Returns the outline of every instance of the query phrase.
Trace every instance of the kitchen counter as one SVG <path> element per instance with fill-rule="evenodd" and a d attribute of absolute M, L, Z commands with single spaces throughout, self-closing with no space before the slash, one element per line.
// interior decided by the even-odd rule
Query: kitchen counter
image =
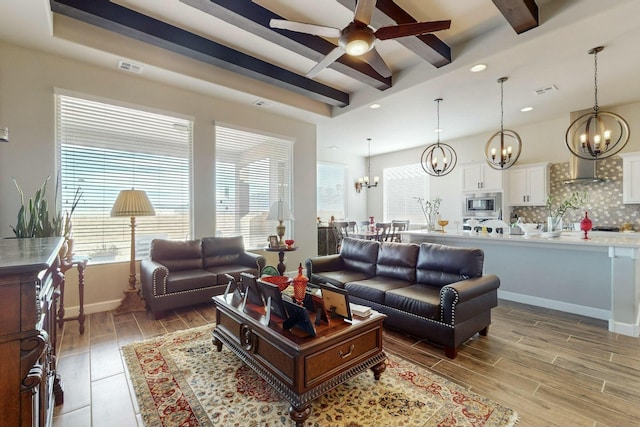
<path fill-rule="evenodd" d="M 430 232 L 418 230 L 402 232 L 402 240 L 417 243 L 426 242 L 465 247 L 475 247 L 485 250 L 485 273 L 495 273 L 501 280 L 499 297 L 505 299 L 605 320 L 609 321 L 609 330 L 615 332 L 636 337 L 640 335 L 640 233 L 590 232 L 588 240 L 581 239 L 582 232 L 563 232 L 559 237 L 549 238 L 539 235 L 532 236 L 461 232 Z"/>

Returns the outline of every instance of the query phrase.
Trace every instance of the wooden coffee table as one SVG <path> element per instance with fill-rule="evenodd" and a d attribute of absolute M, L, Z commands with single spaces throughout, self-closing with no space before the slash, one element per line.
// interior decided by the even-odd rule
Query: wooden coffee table
<path fill-rule="evenodd" d="M 213 341 L 219 352 L 224 344 L 285 398 L 290 404 L 289 413 L 296 426 L 301 427 L 311 413 L 311 402 L 342 383 L 368 369 L 372 370 L 377 381 L 385 368 L 386 356 L 382 348 L 382 325 L 385 315 L 375 312 L 367 319 L 356 319 L 348 322 L 341 319 L 331 319 L 329 325 L 316 325 L 317 337 L 311 337 L 296 328 L 288 331 L 282 329 L 282 322 L 271 321 L 267 327 L 263 308 L 248 304 L 243 312 L 231 303 L 231 295 L 226 299 L 221 295 L 213 298 L 217 310 Z M 309 313 L 313 322 L 315 316 Z"/>

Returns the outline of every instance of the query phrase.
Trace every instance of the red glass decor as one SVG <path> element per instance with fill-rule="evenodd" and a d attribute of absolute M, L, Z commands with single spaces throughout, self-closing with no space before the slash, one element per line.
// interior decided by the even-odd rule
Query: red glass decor
<path fill-rule="evenodd" d="M 298 275 L 293 280 L 294 294 L 294 298 L 300 305 L 304 301 L 308 279 L 308 278 L 301 273 L 303 268 L 300 262 L 298 270 Z"/>
<path fill-rule="evenodd" d="M 287 249 L 291 249 L 292 248 L 295 241 L 292 239 L 287 239 L 286 241 L 285 239 L 286 246 L 287 244 Z"/>
<path fill-rule="evenodd" d="M 292 281 L 292 278 L 291 278 L 287 276 L 264 276 L 260 278 L 261 279 L 259 280 L 273 284 L 277 286 L 281 292 L 285 290 L 289 285 Z"/>
<path fill-rule="evenodd" d="M 589 239 L 588 235 L 587 234 L 592 228 L 592 221 L 588 218 L 588 214 L 589 213 L 585 212 L 585 216 L 580 222 L 580 228 L 584 233 L 584 237 L 583 235 L 582 239 Z"/>

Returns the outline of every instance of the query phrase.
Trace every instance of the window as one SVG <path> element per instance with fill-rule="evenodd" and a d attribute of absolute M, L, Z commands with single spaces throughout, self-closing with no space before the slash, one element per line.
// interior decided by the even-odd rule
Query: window
<path fill-rule="evenodd" d="M 409 220 L 412 224 L 425 222 L 424 215 L 419 204 L 416 199 L 418 197 L 429 198 L 428 176 L 424 171 L 419 163 L 383 169 L 383 211 L 385 220 L 389 221 L 394 220 Z"/>
<path fill-rule="evenodd" d="M 344 165 L 318 162 L 317 167 L 317 216 L 321 218 L 328 223 L 332 215 L 338 219 L 342 219 L 346 218 L 345 199 L 345 193 L 346 171 Z"/>
<path fill-rule="evenodd" d="M 292 209 L 291 197 L 293 169 L 293 141 L 236 129 L 224 126 L 216 125 L 215 133 L 216 145 L 216 234 L 224 236 L 243 235 L 245 247 L 254 248 L 267 246 L 268 236 L 276 234 L 277 221 L 266 219 L 272 203 L 282 200 Z M 285 221 L 285 238 L 293 237 L 290 221 Z"/>
<path fill-rule="evenodd" d="M 147 257 L 150 239 L 158 237 L 184 239 L 191 235 L 192 122 L 185 119 L 73 97 L 57 93 L 57 139 L 60 191 L 62 212 L 68 211 L 78 188 L 84 193 L 72 217 L 72 230 L 74 242 L 74 252 L 91 255 L 93 262 L 129 260 L 131 231 L 129 218 L 110 217 L 110 212 L 120 190 L 132 188 L 145 190 L 156 211 L 155 217 L 136 217 L 136 258 Z"/>

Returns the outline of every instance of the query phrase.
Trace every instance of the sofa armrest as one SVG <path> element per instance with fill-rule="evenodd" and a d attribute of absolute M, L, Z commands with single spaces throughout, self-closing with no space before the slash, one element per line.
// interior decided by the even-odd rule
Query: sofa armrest
<path fill-rule="evenodd" d="M 264 268 L 266 264 L 266 260 L 264 256 L 250 252 L 243 252 L 239 254 L 238 262 L 242 265 L 253 268 L 256 268 L 259 276 L 261 272 Z"/>
<path fill-rule="evenodd" d="M 143 295 L 148 295 L 151 297 L 166 294 L 166 281 L 169 274 L 169 269 L 160 263 L 149 259 L 143 259 L 140 264 L 140 274 L 141 286 L 143 290 Z"/>
<path fill-rule="evenodd" d="M 500 280 L 495 274 L 488 274 L 480 277 L 476 277 L 464 280 L 447 285 L 441 288 L 440 294 L 441 316 L 441 321 L 452 325 L 472 317 L 481 312 L 488 310 L 497 305 L 497 290 L 500 285 Z"/>
<path fill-rule="evenodd" d="M 332 271 L 338 271 L 344 269 L 344 262 L 342 257 L 338 254 L 333 254 L 335 255 L 330 255 L 317 257 L 313 258 L 309 258 L 305 261 L 307 277 L 311 278 L 313 273 L 318 273 Z"/>

